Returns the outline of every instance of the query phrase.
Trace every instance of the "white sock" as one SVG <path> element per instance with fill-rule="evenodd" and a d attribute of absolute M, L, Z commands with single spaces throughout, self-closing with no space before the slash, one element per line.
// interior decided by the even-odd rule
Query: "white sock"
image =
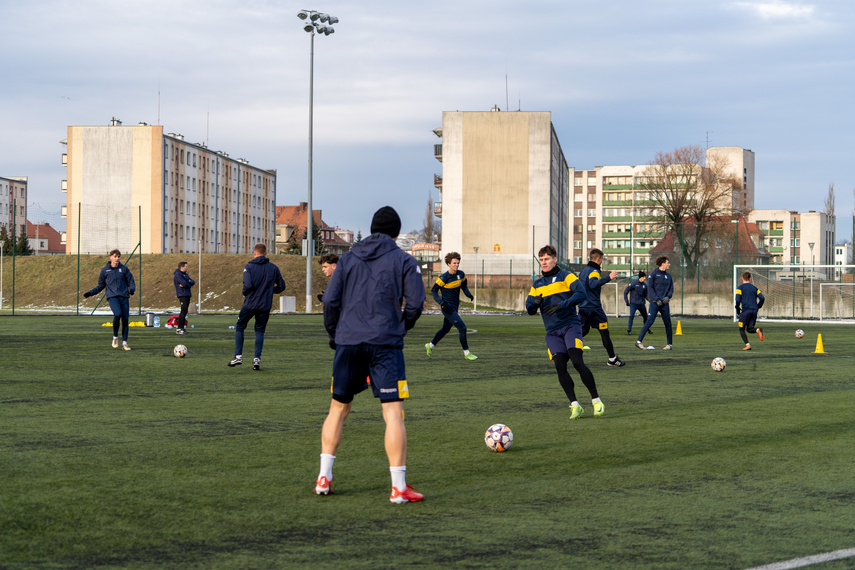
<path fill-rule="evenodd" d="M 613 356 L 615 357 L 610 357 L 609 360 L 610 361 L 614 362 L 617 358 L 617 355 Z"/>
<path fill-rule="evenodd" d="M 390 471 L 392 483 L 392 486 L 400 491 L 404 491 L 406 488 L 406 466 L 390 466 Z"/>
<path fill-rule="evenodd" d="M 320 470 L 318 478 L 322 477 L 326 477 L 328 481 L 332 481 L 332 470 L 333 464 L 336 458 L 334 455 L 326 454 L 321 453 L 320 458 Z"/>
<path fill-rule="evenodd" d="M 464 355 L 467 356 L 471 353 L 470 352 L 467 348 L 465 351 L 464 349 Z"/>
<path fill-rule="evenodd" d="M 114 336 L 113 339 L 114 340 L 118 340 L 118 336 Z"/>
<path fill-rule="evenodd" d="M 599 397 L 592 399 L 592 404 L 595 403 L 601 403 L 601 399 Z"/>
<path fill-rule="evenodd" d="M 123 341 L 123 345 L 127 345 L 127 341 Z"/>
<path fill-rule="evenodd" d="M 571 402 L 571 406 L 578 406 L 580 405 L 578 401 L 575 400 Z"/>
<path fill-rule="evenodd" d="M 429 345 L 431 349 L 435 348 L 435 347 L 434 343 L 430 342 Z"/>

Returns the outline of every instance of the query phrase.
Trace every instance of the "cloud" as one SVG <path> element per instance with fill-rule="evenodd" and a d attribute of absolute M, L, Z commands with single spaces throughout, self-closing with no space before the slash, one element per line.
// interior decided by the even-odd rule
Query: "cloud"
<path fill-rule="evenodd" d="M 772 0 L 765 2 L 734 2 L 735 6 L 751 11 L 764 20 L 784 20 L 803 19 L 810 18 L 814 13 L 815 7 L 811 4 L 804 5 L 791 2 L 786 2 L 779 0 Z"/>

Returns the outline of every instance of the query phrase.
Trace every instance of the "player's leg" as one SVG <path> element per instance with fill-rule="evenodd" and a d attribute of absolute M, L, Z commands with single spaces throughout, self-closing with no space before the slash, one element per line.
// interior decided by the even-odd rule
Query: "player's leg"
<path fill-rule="evenodd" d="M 434 348 L 442 339 L 452 329 L 454 325 L 450 319 L 448 314 L 443 313 L 444 318 L 442 327 L 437 331 L 432 340 L 429 344 L 431 348 Z"/>
<path fill-rule="evenodd" d="M 264 342 L 264 337 L 270 313 L 269 311 L 259 311 L 255 313 L 255 321 L 254 325 L 255 337 L 255 347 L 253 365 L 253 370 L 259 370 L 260 360 Z"/>
<path fill-rule="evenodd" d="M 672 326 L 670 312 L 670 305 L 666 303 L 659 310 L 666 332 L 666 336 L 667 342 L 666 347 L 662 347 L 669 350 L 672 344 Z"/>
<path fill-rule="evenodd" d="M 235 366 L 242 363 L 242 351 L 244 343 L 244 332 L 250 319 L 253 315 L 252 311 L 242 307 L 235 327 L 235 355 L 233 360 L 229 364 L 229 366 Z"/>
<path fill-rule="evenodd" d="M 659 308 L 657 304 L 651 301 L 649 309 L 648 315 L 640 332 L 636 342 L 636 345 L 643 349 L 641 345 L 644 337 L 645 336 L 655 320 Z"/>
<path fill-rule="evenodd" d="M 744 319 L 745 317 L 745 312 L 743 311 L 738 317 L 738 329 L 741 337 L 745 346 L 745 350 L 750 349 L 750 346 L 746 331 Z"/>
<path fill-rule="evenodd" d="M 188 311 L 190 300 L 190 296 L 184 296 L 179 297 L 180 307 L 177 330 L 184 330 L 186 327 L 186 316 Z"/>
<path fill-rule="evenodd" d="M 464 352 L 464 357 L 468 360 L 476 360 L 478 357 L 470 353 L 467 337 L 467 329 L 465 324 L 457 311 L 456 311 L 447 315 L 446 319 L 451 322 L 458 331 L 459 341 Z"/>
<path fill-rule="evenodd" d="M 632 327 L 634 320 L 635 314 L 637 310 L 637 305 L 633 304 L 629 304 L 629 314 L 627 326 L 627 335 L 631 334 Z"/>
<path fill-rule="evenodd" d="M 121 313 L 122 335 L 122 342 L 124 350 L 130 350 L 127 344 L 129 329 L 129 298 L 120 296 L 119 301 Z"/>
<path fill-rule="evenodd" d="M 121 306 L 118 298 L 108 298 L 108 303 L 114 316 L 113 321 L 113 341 L 112 345 L 115 349 L 118 347 L 119 327 L 121 320 Z"/>
<path fill-rule="evenodd" d="M 568 355 L 573 366 L 580 375 L 581 380 L 588 390 L 591 396 L 594 410 L 594 416 L 597 417 L 604 413 L 604 406 L 599 396 L 594 376 L 583 360 L 583 352 L 581 348 L 569 348 Z"/>

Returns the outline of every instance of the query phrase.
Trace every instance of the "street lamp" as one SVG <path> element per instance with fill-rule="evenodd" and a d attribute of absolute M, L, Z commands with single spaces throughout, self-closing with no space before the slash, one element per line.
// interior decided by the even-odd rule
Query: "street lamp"
<path fill-rule="evenodd" d="M 312 211 L 312 176 L 313 164 L 312 160 L 313 140 L 313 71 L 314 37 L 316 32 L 327 36 L 335 32 L 331 25 L 340 22 L 337 17 L 311 10 L 301 10 L 297 15 L 299 19 L 305 21 L 304 30 L 311 35 L 310 48 L 310 75 L 309 108 L 308 162 L 308 192 L 306 240 L 307 244 L 306 289 L 306 314 L 312 313 L 312 273 L 313 241 L 311 233 L 313 220 Z"/>

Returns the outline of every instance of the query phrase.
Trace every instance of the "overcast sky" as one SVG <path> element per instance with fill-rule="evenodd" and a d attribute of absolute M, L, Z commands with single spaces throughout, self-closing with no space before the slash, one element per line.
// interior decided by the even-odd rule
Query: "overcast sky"
<path fill-rule="evenodd" d="M 442 171 L 432 152 L 444 110 L 485 111 L 493 107 L 550 112 L 568 163 L 581 170 L 609 164 L 646 164 L 656 153 L 685 145 L 740 146 L 756 152 L 756 207 L 822 211 L 829 184 L 835 183 L 839 238 L 850 239 L 855 187 L 853 113 L 855 1 L 749 0 L 474 1 L 468 0 L 327 2 L 317 5 L 274 0 L 0 0 L 0 176 L 29 176 L 30 219 L 59 225 L 60 183 L 66 173 L 60 162 L 66 125 L 107 125 L 113 116 L 130 126 L 142 120 L 229 154 L 278 172 L 277 204 L 285 205 L 307 200 L 309 37 L 295 14 L 304 7 L 339 16 L 335 34 L 315 38 L 314 131 L 314 202 L 327 223 L 367 233 L 372 213 L 381 205 L 391 204 L 402 214 L 404 231 L 421 227 L 428 195 L 440 200 L 431 176 Z"/>

